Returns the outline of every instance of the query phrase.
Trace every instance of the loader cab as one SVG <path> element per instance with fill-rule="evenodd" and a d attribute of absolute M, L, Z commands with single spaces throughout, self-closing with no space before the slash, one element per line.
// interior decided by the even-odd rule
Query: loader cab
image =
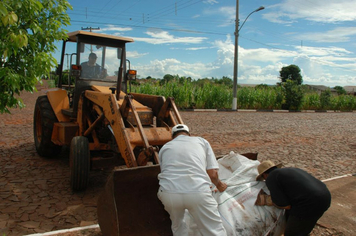
<path fill-rule="evenodd" d="M 103 86 L 112 88 L 112 91 L 121 91 L 127 93 L 127 82 L 136 78 L 136 71 L 132 70 L 127 66 L 126 51 L 126 43 L 134 42 L 130 38 L 108 35 L 84 31 L 75 31 L 68 34 L 68 39 L 63 42 L 61 58 L 61 62 L 58 68 L 57 72 L 59 76 L 57 88 L 65 88 L 69 91 L 70 109 L 67 110 L 67 114 L 72 117 L 76 117 L 78 106 L 78 102 L 82 92 L 86 90 L 91 90 L 93 86 Z M 67 81 L 66 77 L 63 72 L 63 66 L 65 58 L 70 67 L 67 84 L 63 83 Z M 120 93 L 117 92 L 117 99 L 120 100 Z M 74 80 L 74 85 L 70 83 Z"/>

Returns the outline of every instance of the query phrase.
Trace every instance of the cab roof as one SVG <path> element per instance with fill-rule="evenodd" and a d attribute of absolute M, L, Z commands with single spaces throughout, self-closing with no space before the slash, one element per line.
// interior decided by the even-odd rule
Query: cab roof
<path fill-rule="evenodd" d="M 122 41 L 126 43 L 133 42 L 134 42 L 134 40 L 130 38 L 118 36 L 111 35 L 84 31 L 79 30 L 79 31 L 70 32 L 66 35 L 68 35 L 68 41 L 72 42 L 76 42 L 77 40 L 77 36 L 79 35 L 83 35 L 95 38 L 107 38 L 109 39 Z"/>

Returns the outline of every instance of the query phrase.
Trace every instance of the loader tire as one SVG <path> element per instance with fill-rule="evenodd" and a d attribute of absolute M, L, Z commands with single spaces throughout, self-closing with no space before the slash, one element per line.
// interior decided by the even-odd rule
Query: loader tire
<path fill-rule="evenodd" d="M 53 129 L 54 123 L 58 121 L 46 95 L 42 96 L 39 96 L 36 101 L 34 113 L 33 125 L 33 129 L 34 139 L 36 150 L 39 155 L 43 157 L 52 157 L 58 155 L 61 151 L 62 146 L 54 144 L 51 140 Z"/>
<path fill-rule="evenodd" d="M 88 185 L 89 180 L 90 162 L 90 157 L 89 142 L 87 138 L 83 136 L 77 136 L 72 139 L 70 149 L 70 169 L 71 187 L 73 191 L 82 191 L 86 189 Z"/>

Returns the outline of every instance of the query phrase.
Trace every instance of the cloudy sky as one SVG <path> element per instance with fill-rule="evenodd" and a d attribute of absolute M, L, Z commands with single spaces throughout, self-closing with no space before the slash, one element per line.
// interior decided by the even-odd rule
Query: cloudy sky
<path fill-rule="evenodd" d="M 236 6 L 236 0 L 100 0 L 68 0 L 74 9 L 68 12 L 71 19 L 71 26 L 67 27 L 67 31 L 75 31 L 85 27 L 100 28 L 99 32 L 133 38 L 135 42 L 128 44 L 128 58 L 131 63 L 131 67 L 137 70 L 140 78 L 152 77 L 161 78 L 166 74 L 189 76 L 195 79 L 210 77 L 220 78 L 226 76 L 233 78 Z M 274 84 L 279 81 L 279 72 L 282 67 L 294 64 L 301 68 L 304 84 L 335 86 L 356 85 L 356 1 L 344 0 L 239 0 L 239 15 L 240 27 L 245 20 L 245 23 L 239 32 L 238 49 L 238 84 Z M 261 6 L 265 6 L 264 10 L 252 13 Z"/>

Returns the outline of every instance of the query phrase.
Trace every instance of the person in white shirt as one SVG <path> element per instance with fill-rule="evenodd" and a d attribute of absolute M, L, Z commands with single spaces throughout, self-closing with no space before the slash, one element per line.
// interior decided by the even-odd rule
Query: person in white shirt
<path fill-rule="evenodd" d="M 188 229 L 184 219 L 185 210 L 188 210 L 197 225 L 200 232 L 203 236 L 226 236 L 226 232 L 223 226 L 216 201 L 212 195 L 212 182 L 220 193 L 226 190 L 227 185 L 221 181 L 218 176 L 218 172 L 219 166 L 213 151 L 208 141 L 201 137 L 196 137 L 190 136 L 189 129 L 185 124 L 178 124 L 172 128 L 172 140 L 166 143 L 159 152 L 159 157 L 161 172 L 158 176 L 160 188 L 157 194 L 170 216 L 172 223 L 171 227 L 174 236 L 184 236 L 188 235 Z"/>

